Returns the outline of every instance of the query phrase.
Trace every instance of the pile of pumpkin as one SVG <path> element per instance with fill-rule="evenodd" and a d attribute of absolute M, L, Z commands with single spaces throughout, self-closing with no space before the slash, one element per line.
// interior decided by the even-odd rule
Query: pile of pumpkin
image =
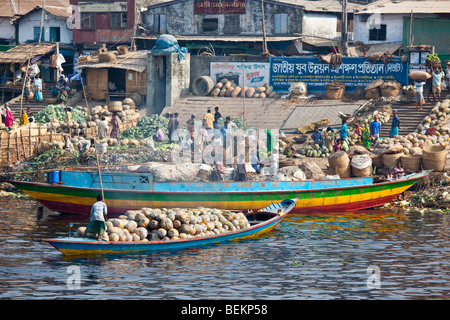
<path fill-rule="evenodd" d="M 277 94 L 273 91 L 273 87 L 266 83 L 262 86 L 256 88 L 244 86 L 243 88 L 239 86 L 225 78 L 216 84 L 215 88 L 211 91 L 210 95 L 216 97 L 236 97 L 259 98 L 265 98 L 267 97 L 272 98 Z"/>
<path fill-rule="evenodd" d="M 103 238 L 107 241 L 164 241 L 182 239 L 189 239 L 207 236 L 211 236 L 246 228 L 250 226 L 249 222 L 242 212 L 238 212 L 206 208 L 188 209 L 165 209 L 167 208 L 159 209 L 144 208 L 141 210 L 130 210 L 117 218 L 108 219 L 106 222 L 107 234 Z M 75 234 L 76 237 L 82 237 L 85 233 L 86 227 L 79 227 Z"/>

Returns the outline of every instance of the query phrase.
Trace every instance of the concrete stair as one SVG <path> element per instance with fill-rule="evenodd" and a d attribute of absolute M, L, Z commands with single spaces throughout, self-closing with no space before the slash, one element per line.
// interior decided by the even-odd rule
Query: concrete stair
<path fill-rule="evenodd" d="M 399 112 L 397 114 L 401 121 L 399 131 L 399 135 L 406 135 L 414 131 L 418 125 L 422 122 L 423 118 L 429 115 L 434 105 L 427 103 L 423 106 L 423 110 L 416 110 L 416 105 L 394 105 L 391 107 Z M 392 116 L 389 123 L 383 125 L 381 131 L 380 136 L 383 138 L 390 138 L 389 132 L 391 128 Z"/>
<path fill-rule="evenodd" d="M 34 115 L 35 115 L 46 107 L 47 107 L 48 103 L 46 99 L 51 98 L 53 98 L 53 94 L 51 93 L 49 89 L 44 88 L 43 91 L 43 100 L 39 102 L 33 99 L 32 99 L 28 102 L 26 102 L 25 98 L 23 101 L 22 108 L 26 110 L 28 108 L 30 108 L 33 114 Z M 8 102 L 11 112 L 16 119 L 20 119 L 20 110 L 21 98 L 22 97 L 18 96 Z"/>

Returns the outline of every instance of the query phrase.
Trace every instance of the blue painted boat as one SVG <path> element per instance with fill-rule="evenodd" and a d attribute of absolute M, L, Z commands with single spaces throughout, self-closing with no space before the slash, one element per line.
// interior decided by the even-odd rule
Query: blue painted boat
<path fill-rule="evenodd" d="M 424 171 L 411 174 L 396 180 L 375 181 L 374 177 L 354 178 L 330 180 L 280 181 L 247 181 L 241 182 L 231 181 L 209 182 L 155 182 L 150 172 L 102 172 L 102 178 L 105 201 L 111 214 L 120 214 L 130 210 L 137 210 L 144 207 L 159 208 L 196 207 L 200 206 L 228 210 L 257 210 L 286 199 L 299 198 L 298 202 L 292 212 L 330 211 L 335 212 L 364 209 L 381 206 L 391 201 L 418 181 L 429 175 L 431 171 Z M 40 203 L 53 211 L 88 215 L 96 198 L 102 191 L 98 172 L 74 171 L 62 170 L 59 183 L 45 183 L 14 181 L 9 182 Z"/>
<path fill-rule="evenodd" d="M 67 256 L 80 255 L 114 254 L 121 253 L 152 252 L 176 250 L 205 245 L 226 241 L 242 239 L 248 239 L 255 238 L 270 231 L 277 226 L 280 222 L 295 206 L 298 199 L 289 199 L 278 203 L 272 204 L 265 208 L 256 212 L 245 213 L 250 223 L 249 227 L 216 235 L 189 239 L 182 239 L 162 241 L 112 242 L 114 241 L 102 241 L 86 238 L 62 237 L 64 238 L 43 239 Z"/>

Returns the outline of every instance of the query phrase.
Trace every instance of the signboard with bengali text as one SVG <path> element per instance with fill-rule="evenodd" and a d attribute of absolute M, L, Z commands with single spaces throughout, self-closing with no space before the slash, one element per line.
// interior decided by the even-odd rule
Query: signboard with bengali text
<path fill-rule="evenodd" d="M 248 62 L 244 63 L 238 62 L 210 62 L 210 76 L 214 81 L 216 83 L 225 78 L 236 84 L 242 87 L 244 85 L 248 87 L 256 88 L 270 82 L 269 81 L 269 70 L 270 64 L 268 63 Z M 244 73 L 242 67 L 245 66 L 245 71 Z M 245 72 L 245 80 L 243 78 Z"/>
<path fill-rule="evenodd" d="M 358 87 L 364 88 L 373 80 L 380 78 L 386 81 L 396 81 L 406 86 L 408 82 L 408 62 L 402 62 L 398 56 L 385 64 L 382 62 L 376 62 L 372 63 L 363 57 L 342 57 L 342 63 L 335 69 L 332 64 L 322 63 L 317 57 L 270 57 L 270 85 L 273 86 L 275 91 L 282 92 L 287 92 L 291 83 L 296 82 L 305 82 L 309 92 L 318 92 L 325 91 L 324 86 L 328 83 L 334 81 L 344 82 L 346 91 L 353 91 Z"/>
<path fill-rule="evenodd" d="M 194 0 L 194 14 L 200 14 L 198 15 L 207 14 L 245 14 L 245 4 L 246 6 L 245 0 Z"/>

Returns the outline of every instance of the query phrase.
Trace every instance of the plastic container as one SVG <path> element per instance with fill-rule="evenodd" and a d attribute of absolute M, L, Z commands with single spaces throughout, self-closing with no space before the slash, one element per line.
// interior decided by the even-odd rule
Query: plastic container
<path fill-rule="evenodd" d="M 55 183 L 59 183 L 60 181 L 60 171 L 52 170 L 54 171 L 50 171 L 48 175 L 48 183 L 52 184 Z"/>

